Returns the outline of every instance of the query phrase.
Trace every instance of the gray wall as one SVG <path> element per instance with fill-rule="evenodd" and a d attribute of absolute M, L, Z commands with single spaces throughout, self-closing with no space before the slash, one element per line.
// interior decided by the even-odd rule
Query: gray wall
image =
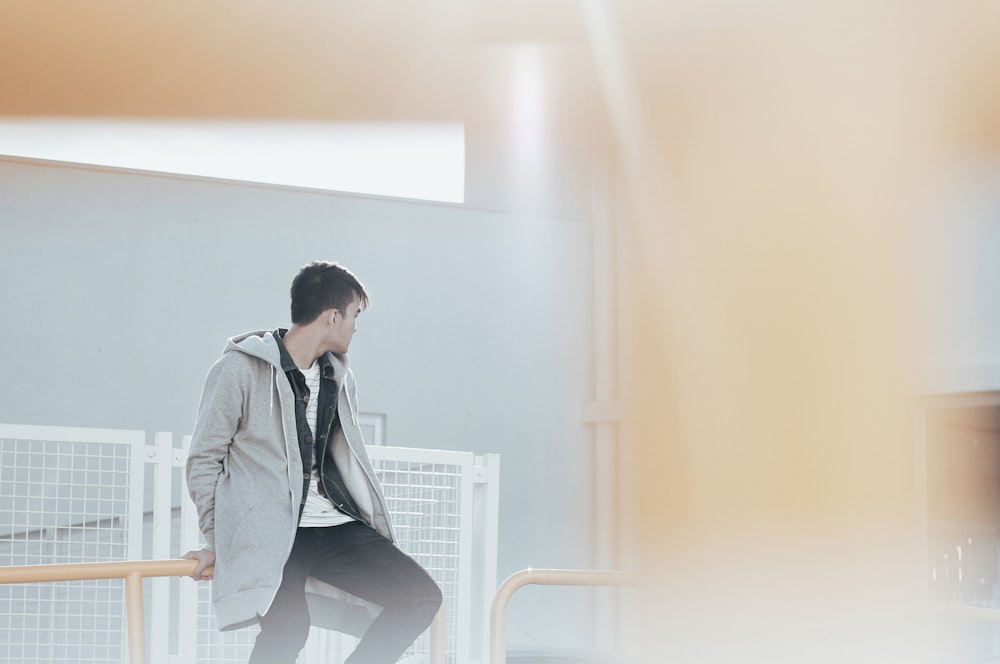
<path fill-rule="evenodd" d="M 0 422 L 188 432 L 192 427 L 203 377 L 228 336 L 250 329 L 287 325 L 287 289 L 294 271 L 313 258 L 335 259 L 353 268 L 371 292 L 371 308 L 362 315 L 351 352 L 362 411 L 387 414 L 387 444 L 500 453 L 502 462 L 499 578 L 523 567 L 587 567 L 590 553 L 590 438 L 579 414 L 591 384 L 590 227 L 586 218 L 485 211 L 468 206 L 428 204 L 0 159 L 0 307 L 6 362 L 0 393 Z M 513 646 L 576 647 L 586 644 L 585 603 L 552 593 L 512 605 L 509 641 Z"/>
<path fill-rule="evenodd" d="M 971 168 L 946 191 L 936 193 L 924 219 L 916 224 L 913 237 L 906 239 L 906 248 L 914 251 L 917 282 L 916 314 L 913 326 L 924 373 L 921 383 L 922 391 L 935 393 L 1000 390 L 1000 299 L 995 295 L 1000 279 L 1000 171 L 994 167 L 990 169 Z"/>

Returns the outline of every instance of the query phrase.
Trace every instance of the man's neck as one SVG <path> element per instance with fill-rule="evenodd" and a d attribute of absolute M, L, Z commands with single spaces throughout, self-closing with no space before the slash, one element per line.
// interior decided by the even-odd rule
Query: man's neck
<path fill-rule="evenodd" d="M 288 353 L 299 369 L 308 369 L 324 351 L 321 345 L 319 335 L 309 326 L 293 325 L 283 337 L 283 342 Z"/>

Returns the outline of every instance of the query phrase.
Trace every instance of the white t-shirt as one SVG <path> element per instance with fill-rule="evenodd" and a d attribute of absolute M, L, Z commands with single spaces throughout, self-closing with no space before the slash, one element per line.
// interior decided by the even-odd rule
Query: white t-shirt
<path fill-rule="evenodd" d="M 314 443 L 312 447 L 312 458 L 310 462 L 311 474 L 306 500 L 299 525 L 303 527 L 322 527 L 339 525 L 352 521 L 353 518 L 339 511 L 328 498 L 319 492 L 320 481 Z M 310 368 L 302 370 L 310 395 L 307 405 L 306 418 L 309 427 L 314 436 L 317 429 L 317 418 L 320 384 L 320 370 L 319 363 L 315 361 Z"/>

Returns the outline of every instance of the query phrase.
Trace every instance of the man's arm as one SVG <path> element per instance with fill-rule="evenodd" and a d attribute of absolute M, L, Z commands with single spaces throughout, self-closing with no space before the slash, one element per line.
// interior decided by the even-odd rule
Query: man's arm
<path fill-rule="evenodd" d="M 225 462 L 233 439 L 239 427 L 242 410 L 243 396 L 241 388 L 220 359 L 209 371 L 199 407 L 186 466 L 186 477 L 188 490 L 197 510 L 200 529 L 206 540 L 204 550 L 212 553 L 212 563 L 214 563 L 215 537 L 215 494 L 220 475 L 225 471 Z M 198 575 L 207 565 L 200 565 L 196 571 Z M 183 557 L 190 557 L 190 552 Z"/>

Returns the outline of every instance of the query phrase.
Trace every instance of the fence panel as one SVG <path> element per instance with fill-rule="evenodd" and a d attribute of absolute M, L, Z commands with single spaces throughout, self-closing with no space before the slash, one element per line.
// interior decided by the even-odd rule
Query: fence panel
<path fill-rule="evenodd" d="M 485 660 L 485 652 L 470 652 L 470 635 L 487 623 L 489 600 L 481 601 L 485 594 L 473 588 L 473 569 L 479 570 L 490 597 L 497 584 L 495 567 L 498 461 L 496 455 L 488 455 L 486 460 L 471 453 L 398 447 L 373 446 L 367 448 L 386 496 L 400 548 L 424 566 L 442 589 L 447 612 L 447 661 L 458 664 Z M 203 583 L 197 590 L 197 616 L 187 628 L 195 632 L 190 640 L 195 650 L 194 663 L 235 664 L 247 661 L 257 630 L 256 626 L 223 634 L 217 631 L 212 613 L 210 587 Z M 314 629 L 299 661 L 336 661 L 349 653 L 356 640 Z M 400 660 L 414 663 L 428 661 L 429 637 L 425 632 Z M 182 538 L 189 542 L 200 542 L 193 508 L 182 508 Z M 476 523 L 477 515 L 486 516 L 486 525 Z M 492 482 L 489 490 L 477 491 L 477 487 Z M 489 463 L 491 471 L 485 472 L 483 463 Z M 479 639 L 474 645 L 485 645 L 485 639 Z M 477 495 L 482 495 L 481 505 L 477 504 Z"/>
<path fill-rule="evenodd" d="M 141 556 L 143 481 L 145 432 L 55 427 L 0 425 L 0 566 L 125 560 Z M 12 664 L 71 663 L 119 664 L 127 658 L 127 644 L 122 580 L 84 581 L 0 586 L 0 661 Z"/>
<path fill-rule="evenodd" d="M 474 457 L 468 453 L 393 447 L 371 448 L 372 461 L 383 487 L 394 524 L 399 547 L 424 567 L 441 587 L 447 612 L 447 650 L 450 654 L 467 652 L 470 592 L 471 528 L 471 509 Z M 408 656 L 418 661 L 426 661 L 429 643 L 428 634 L 423 634 L 408 652 Z"/>
<path fill-rule="evenodd" d="M 0 425 L 0 565 L 100 562 L 174 557 L 200 546 L 197 519 L 182 479 L 189 436 L 175 449 L 173 435 L 159 432 L 148 446 L 146 432 L 78 428 Z M 496 532 L 498 460 L 494 454 L 481 458 L 465 452 L 375 446 L 368 449 L 387 498 L 401 548 L 424 566 L 441 586 L 447 607 L 447 662 L 458 664 L 486 661 L 480 627 L 488 620 L 488 600 L 496 586 Z M 120 579 L 0 586 L 0 664 L 80 663 L 120 664 L 128 658 L 123 584 Z M 251 628 L 224 633 L 217 631 L 211 607 L 211 586 L 183 579 L 145 579 L 148 661 L 152 664 L 242 664 L 249 656 L 257 629 Z M 354 646 L 354 639 L 315 629 L 298 662 L 343 658 Z M 429 636 L 423 635 L 401 661 L 422 662 L 428 659 Z"/>

